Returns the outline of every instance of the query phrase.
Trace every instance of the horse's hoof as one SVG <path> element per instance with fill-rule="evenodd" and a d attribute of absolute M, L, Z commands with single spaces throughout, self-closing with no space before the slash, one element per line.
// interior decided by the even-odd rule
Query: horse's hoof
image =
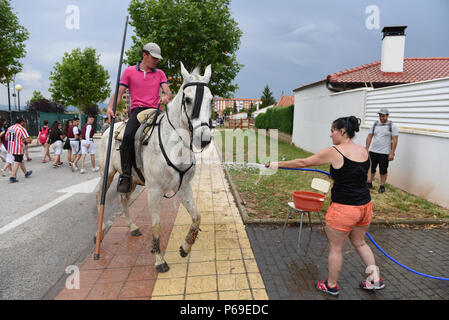
<path fill-rule="evenodd" d="M 137 237 L 141 236 L 142 234 L 139 229 L 137 229 L 131 232 L 131 234 L 132 236 Z"/>
<path fill-rule="evenodd" d="M 167 263 L 162 263 L 164 264 L 157 265 L 156 268 L 157 272 L 160 273 L 164 273 L 170 270 L 169 265 L 168 267 Z"/>
<path fill-rule="evenodd" d="M 181 257 L 185 258 L 186 256 L 187 258 L 188 253 L 184 251 L 183 247 L 181 246 L 179 250 L 180 252 Z"/>

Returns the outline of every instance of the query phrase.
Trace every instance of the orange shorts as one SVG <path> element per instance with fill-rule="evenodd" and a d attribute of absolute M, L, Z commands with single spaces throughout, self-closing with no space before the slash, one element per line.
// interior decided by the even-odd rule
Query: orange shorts
<path fill-rule="evenodd" d="M 365 226 L 369 224 L 373 216 L 372 201 L 364 205 L 359 206 L 347 205 L 336 203 L 332 203 L 329 207 L 325 216 L 326 224 L 335 229 L 342 232 L 349 232 L 356 226 Z"/>

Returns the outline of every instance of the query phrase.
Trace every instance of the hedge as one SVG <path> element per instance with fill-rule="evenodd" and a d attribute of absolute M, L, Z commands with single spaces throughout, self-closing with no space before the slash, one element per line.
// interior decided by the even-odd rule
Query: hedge
<path fill-rule="evenodd" d="M 291 135 L 293 130 L 293 114 L 294 106 L 293 105 L 286 107 L 280 107 L 272 108 L 268 109 L 265 113 L 259 114 L 255 119 L 255 124 L 256 128 L 267 129 L 277 129 L 280 131 Z"/>

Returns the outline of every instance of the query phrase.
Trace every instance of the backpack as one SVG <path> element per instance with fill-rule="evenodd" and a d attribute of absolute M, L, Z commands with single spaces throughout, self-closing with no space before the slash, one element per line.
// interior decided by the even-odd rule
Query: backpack
<path fill-rule="evenodd" d="M 48 133 L 50 128 L 49 127 L 45 128 L 43 127 L 42 126 L 41 131 L 39 135 L 39 142 L 42 143 L 46 143 L 48 137 Z"/>
<path fill-rule="evenodd" d="M 388 124 L 389 126 L 389 130 L 391 136 L 392 134 L 392 123 L 390 120 Z M 379 124 L 379 121 L 375 121 L 373 127 L 372 132 L 373 130 L 373 136 L 374 134 L 375 127 Z"/>

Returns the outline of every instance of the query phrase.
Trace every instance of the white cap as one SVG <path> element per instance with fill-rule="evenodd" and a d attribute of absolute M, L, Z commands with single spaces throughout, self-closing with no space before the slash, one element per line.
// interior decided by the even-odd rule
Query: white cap
<path fill-rule="evenodd" d="M 149 52 L 152 57 L 159 59 L 163 59 L 161 55 L 161 48 L 155 43 L 147 43 L 143 48 L 143 50 Z"/>

